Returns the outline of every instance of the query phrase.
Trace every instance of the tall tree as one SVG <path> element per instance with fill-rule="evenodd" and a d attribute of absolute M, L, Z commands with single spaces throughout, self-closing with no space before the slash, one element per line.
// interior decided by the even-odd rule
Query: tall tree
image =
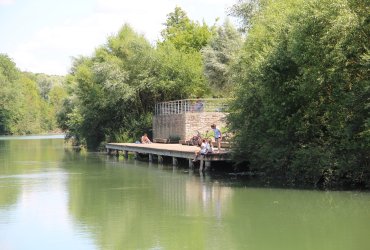
<path fill-rule="evenodd" d="M 151 131 L 152 116 L 155 103 L 159 101 L 187 98 L 196 94 L 203 95 L 207 90 L 202 72 L 202 62 L 200 52 L 192 50 L 186 52 L 176 48 L 172 42 L 166 41 L 162 42 L 155 48 L 142 36 L 137 34 L 130 26 L 124 25 L 116 35 L 109 37 L 107 43 L 96 50 L 92 57 L 83 57 L 76 59 L 67 80 L 71 96 L 64 102 L 63 111 L 59 113 L 58 122 L 63 129 L 67 131 L 81 142 L 86 143 L 89 149 L 96 149 L 102 141 L 135 141 L 143 131 Z"/>
<path fill-rule="evenodd" d="M 185 12 L 180 7 L 176 7 L 174 11 L 168 14 L 165 26 L 161 33 L 163 40 L 158 42 L 156 50 L 159 62 L 156 71 L 160 73 L 158 76 L 158 81 L 166 92 L 162 92 L 168 100 L 175 99 L 180 99 L 190 97 L 199 97 L 210 93 L 210 90 L 202 73 L 203 68 L 201 51 L 208 43 L 214 32 L 214 27 L 208 27 L 203 21 L 202 25 L 197 22 L 190 20 Z"/>
<path fill-rule="evenodd" d="M 238 0 L 238 2 L 231 7 L 228 11 L 230 15 L 238 18 L 239 22 L 239 30 L 244 33 L 245 33 L 249 30 L 248 29 L 252 27 L 253 17 L 258 14 L 263 5 L 267 3 L 269 1 L 263 0 Z"/>
<path fill-rule="evenodd" d="M 161 33 L 163 38 L 163 42 L 169 42 L 173 44 L 176 49 L 186 52 L 199 51 L 206 45 L 212 36 L 213 32 L 211 28 L 204 22 L 201 24 L 197 22 L 190 20 L 185 12 L 180 7 L 176 7 L 174 11 L 168 14 L 164 29 Z"/>
<path fill-rule="evenodd" d="M 20 74 L 15 64 L 8 56 L 4 54 L 0 54 L 0 134 L 10 134 L 14 132 L 14 125 L 17 120 L 17 108 L 19 108 L 21 104 L 20 103 L 21 98 L 19 98 L 20 93 L 18 91 L 20 86 L 17 81 L 20 75 Z"/>
<path fill-rule="evenodd" d="M 158 94 L 160 95 L 158 101 L 164 101 L 200 97 L 209 94 L 210 90 L 203 75 L 203 68 L 201 54 L 195 51 L 186 53 L 177 49 L 170 43 L 166 43 L 156 48 L 156 59 L 158 63 L 154 66 L 155 77 L 158 87 Z"/>
<path fill-rule="evenodd" d="M 217 32 L 212 38 L 209 44 L 204 48 L 202 50 L 204 68 L 204 72 L 208 80 L 211 85 L 214 95 L 221 96 L 225 96 L 230 95 L 230 92 L 233 86 L 231 75 L 230 76 L 232 63 L 234 62 L 242 44 L 242 38 L 240 34 L 234 27 L 228 19 L 222 26 L 217 28 Z"/>
<path fill-rule="evenodd" d="M 94 55 L 90 58 L 82 58 L 76 59 L 68 80 L 72 96 L 65 103 L 64 110 L 59 117 L 59 123 L 73 135 L 85 142 L 89 148 L 96 148 L 103 140 L 118 140 L 118 135 L 127 139 L 137 138 L 142 131 L 148 130 L 151 125 L 150 120 L 153 103 L 156 97 L 156 86 L 151 73 L 154 63 L 153 48 L 143 37 L 134 32 L 130 26 L 124 25 L 116 35 L 109 38 L 107 44 L 97 49 Z"/>
<path fill-rule="evenodd" d="M 26 72 L 20 72 L 16 67 L 15 63 L 6 55 L 0 54 L 0 134 L 28 134 L 46 132 L 56 129 L 56 119 L 54 103 L 51 103 L 48 96 L 48 92 L 53 88 L 54 81 L 52 81 L 43 99 L 42 96 L 43 92 L 37 83 L 37 74 Z M 58 77 L 59 81 L 58 86 L 62 89 L 62 77 Z M 52 77 L 44 75 L 47 79 Z"/>
<path fill-rule="evenodd" d="M 233 106 L 233 113 L 229 116 L 230 124 L 236 134 L 235 140 L 238 146 L 234 154 L 244 160 L 248 159 L 253 166 L 271 173 L 277 173 L 286 177 L 290 181 L 302 181 L 310 183 L 340 181 L 364 185 L 370 184 L 369 168 L 370 164 L 369 103 L 369 50 L 366 45 L 369 40 L 369 17 L 365 14 L 363 1 L 329 0 L 312 0 L 308 1 L 267 1 L 263 8 L 255 15 L 240 57 L 237 81 L 240 83 Z"/>

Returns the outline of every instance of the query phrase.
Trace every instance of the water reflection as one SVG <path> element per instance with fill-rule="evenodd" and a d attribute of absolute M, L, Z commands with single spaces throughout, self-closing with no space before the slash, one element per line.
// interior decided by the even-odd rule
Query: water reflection
<path fill-rule="evenodd" d="M 232 189 L 228 187 L 221 186 L 219 182 L 212 182 L 209 176 L 201 174 L 200 176 L 192 175 L 186 182 L 186 194 L 187 214 L 201 214 L 204 216 L 213 216 L 217 218 L 217 219 L 221 219 L 223 213 L 226 213 L 232 197 Z"/>
<path fill-rule="evenodd" d="M 13 140 L 14 137 L 0 137 L 0 205 L 4 209 L 16 203 L 22 191 L 21 187 L 25 184 L 24 178 L 30 178 L 45 170 L 49 170 L 53 167 L 57 167 L 59 162 L 62 157 L 62 153 L 58 151 L 63 148 L 62 140 L 31 140 L 27 137 L 16 137 L 17 140 Z M 34 174 L 30 175 L 30 170 Z M 48 149 L 45 153 L 45 148 Z"/>
<path fill-rule="evenodd" d="M 79 247 L 83 249 L 88 246 L 92 249 L 89 240 L 82 239 L 74 235 L 73 224 L 67 208 L 68 193 L 65 192 L 66 182 L 68 178 L 69 174 L 60 168 L 60 162 L 63 157 L 63 140 L 50 140 L 46 139 L 40 140 L 23 140 L 19 138 L 16 140 L 0 140 L 0 187 L 0 249 L 61 249 Z"/>
<path fill-rule="evenodd" d="M 340 249 L 365 249 L 370 243 L 367 233 L 370 229 L 370 197 L 369 193 L 344 192 L 324 192 L 259 188 L 250 188 L 233 182 L 216 179 L 209 175 L 182 168 L 112 157 L 97 153 L 75 152 L 64 148 L 62 141 L 0 141 L 0 249 L 187 249 L 293 249 Z"/>
<path fill-rule="evenodd" d="M 184 169 L 162 166 L 163 170 L 158 169 L 155 164 L 149 164 L 132 160 L 117 161 L 113 158 L 107 162 L 98 160 L 94 163 L 82 158 L 78 162 L 80 175 L 70 176 L 68 186 L 70 212 L 78 223 L 91 232 L 99 245 L 103 249 L 135 249 L 139 248 L 148 249 L 154 248 L 165 249 L 177 249 L 186 246 L 197 249 L 203 237 L 208 238 L 208 232 L 214 230 L 216 221 L 209 220 L 208 218 L 216 217 L 220 220 L 224 211 L 226 211 L 232 195 L 232 189 L 228 187 L 223 187 L 218 183 L 214 183 L 207 177 L 200 181 L 199 176 L 184 174 Z M 189 241 L 189 237 L 199 239 Z M 70 165 L 67 160 L 66 166 Z"/>

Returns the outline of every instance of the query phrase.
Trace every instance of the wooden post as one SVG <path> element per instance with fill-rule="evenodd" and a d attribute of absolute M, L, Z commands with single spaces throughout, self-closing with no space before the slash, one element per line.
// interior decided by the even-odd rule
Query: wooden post
<path fill-rule="evenodd" d="M 116 155 L 114 156 L 119 157 L 119 150 L 116 150 Z"/>
<path fill-rule="evenodd" d="M 188 159 L 189 164 L 189 168 L 193 168 L 194 166 L 194 164 L 193 159 Z"/>
<path fill-rule="evenodd" d="M 211 166 L 211 161 L 207 160 L 206 162 L 205 160 L 205 171 L 207 171 Z"/>
<path fill-rule="evenodd" d="M 177 166 L 178 165 L 178 161 L 176 157 L 172 157 L 172 162 L 173 166 Z"/>
<path fill-rule="evenodd" d="M 128 159 L 128 151 L 126 149 L 124 152 L 124 158 L 127 159 Z"/>
<path fill-rule="evenodd" d="M 199 171 L 202 172 L 203 171 L 204 159 L 204 158 L 201 154 L 200 159 L 200 166 Z"/>
<path fill-rule="evenodd" d="M 161 164 L 163 163 L 163 156 L 162 155 L 158 155 L 158 163 Z"/>
<path fill-rule="evenodd" d="M 151 154 L 149 154 L 149 162 L 153 162 L 153 155 Z"/>
<path fill-rule="evenodd" d="M 111 153 L 111 149 L 107 149 L 107 153 L 110 157 Z"/>

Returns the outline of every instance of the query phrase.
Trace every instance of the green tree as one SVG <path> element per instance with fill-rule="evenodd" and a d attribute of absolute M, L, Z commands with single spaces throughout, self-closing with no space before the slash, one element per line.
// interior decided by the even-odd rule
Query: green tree
<path fill-rule="evenodd" d="M 210 90 L 203 75 L 203 71 L 202 58 L 200 53 L 196 51 L 185 53 L 177 49 L 170 43 L 162 44 L 156 49 L 156 59 L 158 63 L 154 65 L 155 79 L 158 90 L 158 101 L 164 101 L 182 99 L 200 97 L 209 94 Z"/>
<path fill-rule="evenodd" d="M 239 29 L 241 32 L 245 33 L 249 30 L 248 29 L 252 27 L 252 21 L 254 16 L 258 14 L 260 10 L 267 1 L 265 0 L 238 0 L 238 2 L 231 7 L 228 11 L 230 15 L 238 18 L 240 26 Z"/>
<path fill-rule="evenodd" d="M 5 54 L 0 54 L 0 134 L 10 134 L 14 133 L 16 129 L 14 127 L 18 119 L 18 110 L 21 105 L 20 100 L 21 100 L 19 91 L 20 87 L 18 81 L 17 81 L 20 75 L 19 71 L 16 67 L 15 63 Z"/>
<path fill-rule="evenodd" d="M 37 74 L 26 72 L 20 72 L 16 67 L 15 63 L 6 55 L 0 54 L 0 134 L 28 134 L 46 132 L 56 129 L 56 116 L 55 114 L 57 110 L 53 105 L 57 105 L 55 101 L 51 102 L 49 96 L 49 92 L 57 85 L 61 90 L 63 88 L 62 77 L 55 77 L 59 81 L 52 81 L 48 88 L 47 92 L 43 92 L 37 82 Z M 45 75 L 43 75 L 43 78 L 52 79 L 53 77 Z M 63 98 L 61 95 L 59 98 Z"/>
<path fill-rule="evenodd" d="M 138 134 L 149 129 L 150 123 L 149 115 L 152 109 L 155 89 L 151 76 L 153 61 L 153 49 L 143 36 L 136 34 L 129 25 L 124 25 L 116 36 L 111 36 L 106 45 L 98 48 L 92 58 L 82 58 L 76 59 L 70 75 L 67 79 L 70 90 L 70 99 L 64 103 L 64 111 L 59 114 L 59 123 L 64 129 L 68 128 L 69 132 L 81 141 L 86 143 L 89 148 L 95 148 L 104 140 L 114 140 L 118 137 L 133 138 L 138 138 Z"/>
<path fill-rule="evenodd" d="M 363 8 L 367 8 L 363 1 L 327 0 L 320 1 L 313 0 L 304 2 L 296 1 L 268 1 L 254 17 L 241 55 L 237 72 L 239 85 L 233 105 L 233 112 L 229 117 L 231 127 L 235 130 L 237 147 L 234 155 L 241 160 L 249 160 L 251 165 L 272 174 L 283 176 L 291 182 L 300 181 L 314 184 L 318 182 L 331 183 L 340 181 L 355 184 L 368 185 L 370 180 L 368 167 L 370 162 L 369 125 L 369 51 L 366 45 L 369 39 L 369 18 Z"/>
<path fill-rule="evenodd" d="M 175 48 L 175 45 L 170 42 L 163 42 L 155 48 L 142 36 L 137 34 L 130 26 L 124 25 L 116 35 L 109 37 L 107 43 L 97 49 L 92 57 L 83 57 L 75 59 L 71 72 L 67 79 L 67 83 L 69 91 L 69 98 L 64 101 L 64 105 L 58 116 L 58 122 L 62 129 L 67 130 L 69 134 L 82 143 L 86 143 L 89 149 L 96 149 L 102 141 L 136 141 L 144 131 L 151 131 L 153 110 L 156 102 L 184 98 L 197 94 L 202 95 L 208 90 L 202 72 L 202 62 L 200 53 L 196 51 L 185 52 Z"/>
<path fill-rule="evenodd" d="M 18 80 L 20 84 L 21 88 L 21 98 L 20 96 L 21 107 L 19 107 L 17 111 L 19 114 L 19 119 L 14 126 L 16 129 L 15 134 L 35 134 L 40 133 L 48 130 L 42 130 L 42 120 L 44 116 L 42 111 L 46 108 L 43 104 L 43 101 L 41 97 L 37 87 L 37 83 L 22 73 L 22 77 Z"/>
<path fill-rule="evenodd" d="M 227 20 L 223 26 L 217 28 L 217 32 L 212 38 L 209 44 L 204 48 L 202 50 L 204 68 L 204 72 L 212 88 L 214 95 L 221 96 L 225 96 L 230 95 L 230 92 L 233 86 L 231 75 L 231 67 L 236 58 L 237 54 L 241 48 L 242 42 L 242 38 L 239 32 L 235 29 L 231 23 Z"/>
<path fill-rule="evenodd" d="M 190 20 L 185 12 L 180 7 L 176 7 L 175 10 L 167 15 L 167 19 L 165 23 L 165 27 L 162 31 L 162 41 L 158 42 L 156 52 L 158 62 L 154 71 L 160 73 L 156 75 L 159 84 L 164 91 L 163 93 L 165 100 L 178 99 L 190 97 L 199 97 L 210 93 L 210 90 L 202 73 L 203 69 L 202 57 L 200 52 L 209 42 L 214 32 L 214 27 L 208 27 L 203 21 L 202 25 L 197 22 Z"/>
<path fill-rule="evenodd" d="M 167 15 L 167 19 L 165 24 L 165 29 L 161 32 L 163 39 L 163 43 L 169 42 L 173 44 L 176 49 L 186 52 L 199 51 L 208 44 L 208 42 L 212 36 L 213 31 L 205 22 L 201 23 L 190 20 L 185 12 L 180 7 L 176 7 L 175 10 Z"/>

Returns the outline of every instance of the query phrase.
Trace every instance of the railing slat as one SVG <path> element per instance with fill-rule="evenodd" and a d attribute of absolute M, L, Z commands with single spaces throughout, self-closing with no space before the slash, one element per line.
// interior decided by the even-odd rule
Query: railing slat
<path fill-rule="evenodd" d="M 190 112 L 227 112 L 228 107 L 227 103 L 227 99 L 185 99 L 183 100 L 178 100 L 166 102 L 162 102 L 155 104 L 155 115 L 172 114 L 180 114 Z M 196 111 L 195 108 L 195 104 L 200 100 L 203 105 L 201 105 L 200 110 Z"/>

